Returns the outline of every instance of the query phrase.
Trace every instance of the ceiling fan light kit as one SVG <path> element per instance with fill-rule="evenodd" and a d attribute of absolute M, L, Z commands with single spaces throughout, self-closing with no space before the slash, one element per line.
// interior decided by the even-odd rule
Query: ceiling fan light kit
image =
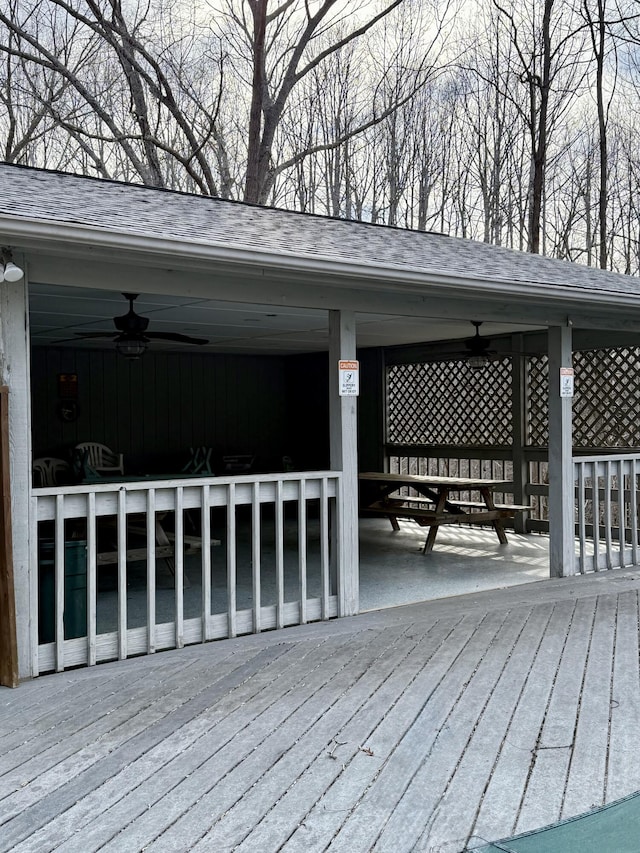
<path fill-rule="evenodd" d="M 148 348 L 148 344 L 145 340 L 138 338 L 125 336 L 123 335 L 116 339 L 116 350 L 118 354 L 130 360 L 136 360 L 142 357 Z"/>
<path fill-rule="evenodd" d="M 477 371 L 483 370 L 489 362 L 489 359 L 487 355 L 475 354 L 470 356 L 467 360 L 467 364 L 472 370 Z"/>

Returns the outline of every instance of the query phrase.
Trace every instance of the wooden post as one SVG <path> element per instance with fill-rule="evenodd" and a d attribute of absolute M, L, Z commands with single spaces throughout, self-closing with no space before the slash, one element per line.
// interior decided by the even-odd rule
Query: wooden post
<path fill-rule="evenodd" d="M 355 360 L 356 353 L 355 316 L 353 312 L 330 310 L 329 316 L 330 465 L 332 470 L 342 471 L 342 497 L 338 509 L 337 527 L 338 533 L 334 546 L 339 552 L 339 564 L 342 568 L 342 578 L 338 579 L 339 614 L 343 616 L 357 614 L 359 606 L 358 493 L 357 426 L 357 396 L 340 396 L 338 361 L 343 360 Z"/>
<path fill-rule="evenodd" d="M 514 491 L 513 493 L 514 503 L 522 505 L 528 504 L 528 496 L 526 490 L 529 480 L 528 466 L 525 454 L 525 448 L 527 437 L 527 417 L 528 413 L 527 398 L 527 377 L 526 362 L 524 358 L 517 356 L 512 356 L 512 383 L 511 393 L 512 409 L 512 456 Z M 527 513 L 520 512 L 514 516 L 514 528 L 517 533 L 527 533 Z M 523 334 L 512 335 L 512 348 L 519 351 L 523 350 Z"/>
<path fill-rule="evenodd" d="M 9 450 L 9 467 L 6 476 L 10 476 L 11 541 L 14 584 L 15 629 L 17 640 L 19 679 L 28 678 L 37 674 L 38 621 L 34 608 L 37 598 L 37 560 L 31 552 L 31 447 L 29 333 L 27 299 L 27 273 L 25 261 L 14 253 L 14 261 L 26 271 L 24 279 L 17 282 L 3 282 L 0 286 L 0 384 L 9 387 L 10 407 L 8 412 Z M 7 493 L 3 492 L 5 502 Z"/>
<path fill-rule="evenodd" d="M 2 497 L 0 513 L 0 685 L 14 688 L 18 683 L 18 660 L 13 569 L 11 507 L 9 439 L 9 419 L 8 412 L 9 390 L 7 386 L 0 386 L 0 477 L 2 489 Z"/>
<path fill-rule="evenodd" d="M 550 573 L 552 577 L 561 577 L 575 574 L 575 552 L 574 483 L 572 435 L 572 397 L 560 395 L 560 369 L 572 367 L 572 328 L 568 325 L 560 327 L 550 327 L 548 333 L 549 357 L 549 495 Z"/>

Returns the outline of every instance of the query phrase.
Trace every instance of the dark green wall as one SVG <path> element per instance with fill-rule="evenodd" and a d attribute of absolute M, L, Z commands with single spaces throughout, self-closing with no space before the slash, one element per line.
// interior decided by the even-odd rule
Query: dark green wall
<path fill-rule="evenodd" d="M 328 357 L 326 353 L 295 355 L 288 357 L 286 365 L 287 411 L 289 446 L 287 453 L 292 457 L 295 468 L 301 470 L 323 470 L 329 468 L 329 402 L 328 379 Z"/>
<path fill-rule="evenodd" d="M 328 355 L 323 353 L 289 357 L 286 365 L 287 385 L 287 412 L 290 425 L 290 451 L 296 465 L 302 469 L 327 468 L 329 462 Z M 358 402 L 358 446 L 360 470 L 384 470 L 384 361 L 383 350 L 379 348 L 357 351 L 360 364 L 360 396 Z"/>
<path fill-rule="evenodd" d="M 213 448 L 216 455 L 235 453 L 256 453 L 258 466 L 265 470 L 278 470 L 286 445 L 285 359 L 281 357 L 262 357 L 189 353 L 147 352 L 140 361 L 127 361 L 112 351 L 34 348 L 32 355 L 32 410 L 34 455 L 65 455 L 79 441 L 95 440 L 125 454 L 125 465 L 131 474 L 138 469 L 161 470 L 168 465 L 174 468 L 187 459 L 189 447 L 204 445 Z M 74 423 L 64 423 L 57 414 L 58 394 L 57 378 L 59 373 L 77 373 L 79 418 Z"/>
<path fill-rule="evenodd" d="M 384 471 L 385 460 L 384 449 L 384 424 L 385 420 L 384 353 L 383 348 L 373 348 L 359 351 L 358 356 L 360 363 L 360 397 L 358 403 L 358 447 L 360 471 Z"/>

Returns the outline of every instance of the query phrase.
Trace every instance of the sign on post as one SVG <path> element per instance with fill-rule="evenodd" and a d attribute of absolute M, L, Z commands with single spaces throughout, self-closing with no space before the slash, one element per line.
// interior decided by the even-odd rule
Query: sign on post
<path fill-rule="evenodd" d="M 359 392 L 359 362 L 356 360 L 340 360 L 338 364 L 339 370 L 339 396 L 358 396 Z"/>
<path fill-rule="evenodd" d="M 574 397 L 574 368 L 560 368 L 560 397 Z"/>

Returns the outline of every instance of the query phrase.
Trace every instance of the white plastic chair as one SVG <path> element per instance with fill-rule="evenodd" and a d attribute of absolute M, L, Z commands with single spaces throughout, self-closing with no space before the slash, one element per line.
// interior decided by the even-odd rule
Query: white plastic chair
<path fill-rule="evenodd" d="M 32 464 L 33 474 L 33 484 L 35 488 L 53 487 L 71 482 L 71 467 L 65 460 L 53 457 L 43 457 L 34 460 Z"/>
<path fill-rule="evenodd" d="M 77 445 L 74 450 L 82 454 L 90 468 L 97 473 L 117 473 L 124 474 L 123 457 L 123 453 L 116 453 L 106 446 L 95 442 L 84 442 Z"/>

